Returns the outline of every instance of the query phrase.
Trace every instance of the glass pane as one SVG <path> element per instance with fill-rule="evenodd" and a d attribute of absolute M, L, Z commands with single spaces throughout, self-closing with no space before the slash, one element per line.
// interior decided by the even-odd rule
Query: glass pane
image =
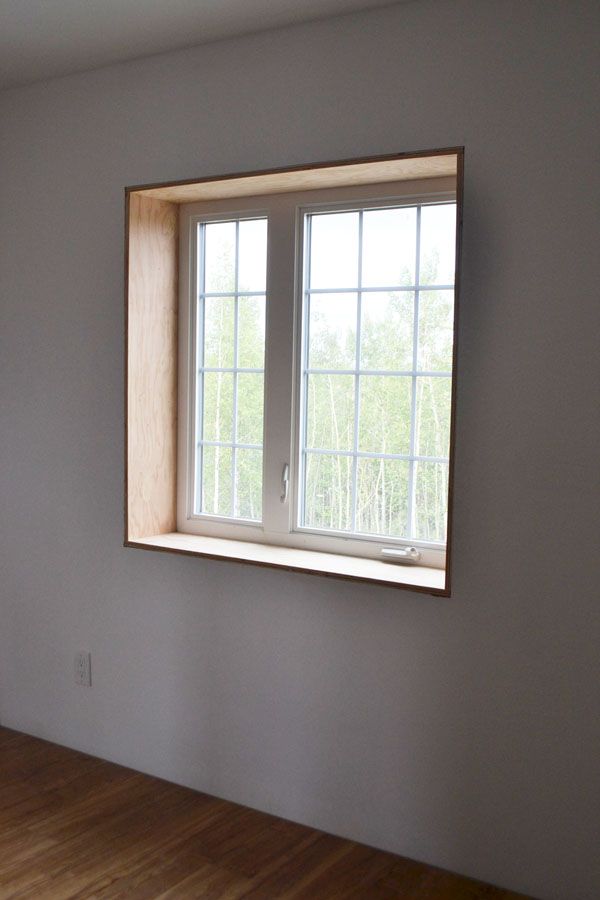
<path fill-rule="evenodd" d="M 249 291 L 264 292 L 266 288 L 267 225 L 267 219 L 240 221 L 239 225 L 238 270 L 238 291 Z"/>
<path fill-rule="evenodd" d="M 356 364 L 356 344 L 357 300 L 356 293 L 341 294 L 315 294 L 310 297 L 309 335 L 309 367 L 325 369 L 354 369 Z"/>
<path fill-rule="evenodd" d="M 415 284 L 416 242 L 416 207 L 365 211 L 363 215 L 363 237 L 362 286 L 375 287 L 411 285 Z"/>
<path fill-rule="evenodd" d="M 354 376 L 342 375 L 308 375 L 306 436 L 306 447 L 333 450 L 349 450 L 353 448 L 354 425 Z"/>
<path fill-rule="evenodd" d="M 449 454 L 449 442 L 451 391 L 451 377 L 418 377 L 417 383 L 416 448 L 417 455 L 447 458 Z"/>
<path fill-rule="evenodd" d="M 262 514 L 262 450 L 253 450 L 237 449 L 236 454 L 236 506 L 235 515 L 246 519 L 261 520 Z"/>
<path fill-rule="evenodd" d="M 265 296 L 256 297 L 239 297 L 238 302 L 238 366 L 242 368 L 257 368 L 262 369 L 264 365 L 265 345 Z"/>
<path fill-rule="evenodd" d="M 304 520 L 304 526 L 342 531 L 350 530 L 352 519 L 352 458 L 338 455 L 325 455 L 309 453 L 306 457 Z"/>
<path fill-rule="evenodd" d="M 233 375 L 229 373 L 204 373 L 203 378 L 204 386 L 203 397 L 204 401 L 203 408 L 203 432 L 202 436 L 204 440 L 229 442 L 233 440 Z"/>
<path fill-rule="evenodd" d="M 421 217 L 420 262 L 420 284 L 454 284 L 455 268 L 455 243 L 456 209 L 455 203 L 435 206 L 426 206 L 422 208 Z"/>
<path fill-rule="evenodd" d="M 201 512 L 212 515 L 232 516 L 232 448 L 208 446 L 204 445 L 202 449 L 202 507 Z"/>
<path fill-rule="evenodd" d="M 446 519 L 448 488 L 448 465 L 444 463 L 415 462 L 414 534 L 411 536 L 417 539 L 442 542 L 446 540 Z"/>
<path fill-rule="evenodd" d="M 222 222 L 220 223 L 208 223 L 201 227 L 204 231 L 205 240 L 204 269 L 204 292 L 229 292 L 235 290 L 235 244 L 236 226 L 235 222 Z"/>
<path fill-rule="evenodd" d="M 452 367 L 454 297 L 453 291 L 429 291 L 420 293 L 419 306 L 419 342 L 418 365 L 420 370 L 429 371 L 443 371 L 450 372 Z"/>
<path fill-rule="evenodd" d="M 400 376 L 360 376 L 359 431 L 359 447 L 360 451 L 393 454 L 408 454 L 410 450 L 410 427 L 412 378 Z"/>
<path fill-rule="evenodd" d="M 234 303 L 233 298 L 206 298 L 199 303 L 204 303 L 204 353 L 203 366 L 208 367 L 228 368 L 233 366 L 234 340 Z"/>
<path fill-rule="evenodd" d="M 403 460 L 367 459 L 359 458 L 357 472 L 357 492 L 356 525 L 357 531 L 361 533 L 402 537 L 407 534 L 409 463 Z"/>
<path fill-rule="evenodd" d="M 350 288 L 358 286 L 358 228 L 359 214 L 354 212 L 311 215 L 310 288 Z"/>
<path fill-rule="evenodd" d="M 263 374 L 249 374 L 239 373 L 238 377 L 237 400 L 237 443 L 262 444 L 263 440 Z"/>
<path fill-rule="evenodd" d="M 412 371 L 413 361 L 414 305 L 414 293 L 397 293 L 377 294 L 363 293 L 361 303 L 361 368 L 375 370 Z"/>

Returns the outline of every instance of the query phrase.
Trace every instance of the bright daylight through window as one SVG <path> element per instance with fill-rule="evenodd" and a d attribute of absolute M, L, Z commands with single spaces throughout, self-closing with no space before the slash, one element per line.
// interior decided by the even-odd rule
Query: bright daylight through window
<path fill-rule="evenodd" d="M 300 524 L 307 528 L 444 543 L 446 530 L 452 356 L 455 205 L 445 204 L 312 214 L 305 217 L 305 262 Z"/>
<path fill-rule="evenodd" d="M 409 547 L 417 560 L 427 554 L 427 565 L 443 565 L 447 520 L 453 341 L 456 204 L 451 193 L 414 198 L 378 198 L 358 204 L 345 200 L 310 206 L 308 194 L 287 200 L 287 212 L 296 231 L 296 250 L 289 279 L 291 299 L 268 293 L 272 273 L 284 265 L 270 254 L 273 227 L 269 202 L 261 213 L 249 212 L 186 213 L 190 238 L 190 301 L 187 309 L 191 381 L 184 402 L 189 422 L 185 524 L 200 533 L 376 558 Z M 269 408 L 269 393 L 265 391 L 265 353 L 271 341 L 288 341 L 287 367 L 294 372 L 288 410 L 283 414 Z M 289 432 L 289 451 L 274 476 L 266 471 L 264 451 L 273 433 Z M 269 313 L 272 304 L 295 303 L 295 334 L 277 335 Z M 277 220 L 286 201 L 276 199 Z"/>
<path fill-rule="evenodd" d="M 262 515 L 262 459 L 265 335 L 265 304 L 267 219 L 261 218 L 199 224 L 197 232 L 198 309 L 197 314 L 197 406 L 194 472 L 195 494 L 194 512 L 260 522 Z"/>

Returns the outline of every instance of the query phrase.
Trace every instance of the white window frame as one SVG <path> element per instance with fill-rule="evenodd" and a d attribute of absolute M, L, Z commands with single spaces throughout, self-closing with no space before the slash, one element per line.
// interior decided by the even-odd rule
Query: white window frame
<path fill-rule="evenodd" d="M 456 201 L 456 192 L 441 186 L 436 179 L 430 179 L 424 189 L 424 181 L 324 189 L 184 204 L 180 208 L 179 382 L 177 524 L 178 532 L 381 560 L 383 548 L 418 548 L 421 566 L 445 568 L 446 545 L 405 538 L 360 535 L 318 530 L 299 526 L 300 454 L 300 403 L 302 378 L 304 215 L 313 211 L 424 205 Z M 265 379 L 263 455 L 263 523 L 193 513 L 196 387 L 195 318 L 197 277 L 195 263 L 197 223 L 267 216 L 267 253 Z M 290 485 L 288 502 L 281 503 L 283 468 L 288 465 Z"/>

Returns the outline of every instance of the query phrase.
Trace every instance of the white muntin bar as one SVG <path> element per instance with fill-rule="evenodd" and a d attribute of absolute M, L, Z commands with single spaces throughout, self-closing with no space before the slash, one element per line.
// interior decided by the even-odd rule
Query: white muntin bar
<path fill-rule="evenodd" d="M 423 291 L 447 291 L 454 290 L 454 284 L 435 284 L 419 285 L 418 283 L 413 285 L 404 285 L 367 287 L 363 286 L 338 288 L 305 288 L 305 294 L 355 294 L 359 292 L 366 293 L 401 293 L 399 292 L 413 293 L 418 290 Z M 420 207 L 418 207 L 419 213 L 420 219 Z M 230 293 L 225 296 L 231 296 Z"/>
<path fill-rule="evenodd" d="M 234 441 L 233 442 L 212 440 L 199 440 L 196 446 L 206 446 L 232 448 L 250 450 L 257 450 L 262 451 L 263 448 L 261 444 L 253 444 Z"/>
<path fill-rule="evenodd" d="M 265 296 L 265 290 L 256 291 L 242 290 L 230 290 L 232 291 L 216 292 L 210 292 L 198 291 L 198 298 L 231 298 L 235 296 L 242 297 Z"/>
<path fill-rule="evenodd" d="M 228 367 L 208 367 L 202 367 L 198 369 L 198 373 L 202 372 L 209 373 L 228 373 L 251 374 L 263 374 L 265 369 L 259 368 L 237 367 L 236 366 Z"/>
<path fill-rule="evenodd" d="M 375 370 L 353 369 L 322 369 L 310 368 L 306 370 L 306 374 L 313 375 L 348 375 L 396 377 L 440 377 L 451 378 L 451 372 L 424 371 L 415 371 L 411 370 L 401 371 Z M 234 371 L 232 370 L 214 370 L 217 371 Z M 211 371 L 208 367 L 205 371 Z"/>
<path fill-rule="evenodd" d="M 308 454 L 328 456 L 358 457 L 368 459 L 387 459 L 448 464 L 448 457 L 438 457 L 417 455 L 413 456 L 409 454 L 395 454 L 382 452 L 378 452 L 346 450 L 335 450 L 316 448 L 305 448 L 305 453 Z"/>

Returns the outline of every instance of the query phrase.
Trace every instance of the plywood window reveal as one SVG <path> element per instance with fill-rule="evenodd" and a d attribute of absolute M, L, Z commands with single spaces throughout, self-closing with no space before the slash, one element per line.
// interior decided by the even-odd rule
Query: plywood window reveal
<path fill-rule="evenodd" d="M 443 596 L 450 596 L 458 303 L 462 214 L 463 149 L 450 148 L 126 188 L 126 404 L 125 545 L 383 584 Z"/>

